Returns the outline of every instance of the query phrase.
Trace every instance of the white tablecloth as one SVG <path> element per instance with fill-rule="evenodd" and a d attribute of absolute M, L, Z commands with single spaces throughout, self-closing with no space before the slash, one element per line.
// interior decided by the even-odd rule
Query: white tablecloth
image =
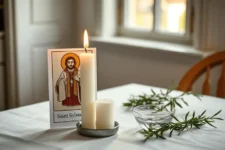
<path fill-rule="evenodd" d="M 115 100 L 116 106 L 116 119 L 120 124 L 120 128 L 117 134 L 111 137 L 103 138 L 90 138 L 79 135 L 74 128 L 68 129 L 53 130 L 49 129 L 49 103 L 47 102 L 37 104 L 10 110 L 6 111 L 0 112 L 0 150 L 11 150 L 16 149 L 27 150 L 25 149 L 34 150 L 41 150 L 39 149 L 50 150 L 62 149 L 69 150 L 79 149 L 86 150 L 86 149 L 99 150 L 103 149 L 110 150 L 124 150 L 143 149 L 160 150 L 164 149 L 171 150 L 195 150 L 225 150 L 225 121 L 218 121 L 214 123 L 218 128 L 213 128 L 207 125 L 206 125 L 200 129 L 194 129 L 183 133 L 179 136 L 175 133 L 172 138 L 167 138 L 166 140 L 158 139 L 151 139 L 146 142 L 143 142 L 143 136 L 136 132 L 140 129 L 131 112 L 122 107 L 122 103 L 126 101 L 129 98 L 130 94 L 140 94 L 144 92 L 149 92 L 151 87 L 155 90 L 159 90 L 159 88 L 133 84 L 123 86 L 109 89 L 98 92 L 98 98 L 109 98 Z M 223 112 L 218 116 L 225 119 L 225 99 L 215 98 L 217 97 L 204 96 L 202 101 L 200 101 L 191 96 L 184 97 L 189 102 L 190 106 L 183 109 L 176 109 L 176 116 L 181 116 L 190 110 L 195 110 L 198 114 L 207 108 L 207 115 L 211 115 L 223 108 Z"/>

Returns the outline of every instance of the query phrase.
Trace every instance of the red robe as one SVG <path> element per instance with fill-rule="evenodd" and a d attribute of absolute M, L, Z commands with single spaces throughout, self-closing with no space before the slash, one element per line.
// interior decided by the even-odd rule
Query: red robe
<path fill-rule="evenodd" d="M 66 91 L 66 96 L 65 100 L 62 101 L 62 105 L 66 106 L 70 106 L 81 105 L 79 101 L 78 93 L 79 95 L 80 93 L 80 85 L 79 81 L 74 80 L 73 77 L 77 75 L 78 70 L 76 68 L 73 72 L 69 72 L 66 68 L 64 71 L 66 74 L 66 79 L 67 77 L 66 84 L 67 82 L 66 88 L 67 86 Z M 59 89 L 58 85 L 56 85 L 57 93 L 59 93 Z M 70 80 L 73 80 L 73 84 L 69 83 L 72 81 Z"/>

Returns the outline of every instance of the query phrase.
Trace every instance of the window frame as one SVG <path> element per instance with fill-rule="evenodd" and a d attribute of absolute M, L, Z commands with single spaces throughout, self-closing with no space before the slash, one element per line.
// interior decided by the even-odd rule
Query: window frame
<path fill-rule="evenodd" d="M 125 25 L 125 21 L 124 16 L 125 16 L 127 12 L 128 0 L 122 0 L 124 1 L 118 0 L 118 7 L 117 11 L 118 15 L 118 21 L 117 32 L 119 36 L 124 36 L 133 38 L 137 38 L 144 39 L 160 41 L 177 43 L 182 44 L 191 45 L 192 43 L 192 34 L 191 25 L 194 23 L 190 21 L 194 20 L 190 17 L 193 17 L 192 10 L 193 12 L 192 2 L 193 4 L 192 0 L 187 0 L 186 5 L 186 20 L 185 33 L 183 34 L 179 34 L 167 32 L 164 32 L 156 31 L 157 25 L 159 22 L 156 17 L 155 17 L 157 13 L 156 12 L 158 8 L 156 8 L 158 3 L 158 7 L 159 5 L 161 0 L 154 0 L 153 19 L 153 26 L 152 30 L 136 28 L 127 28 Z"/>

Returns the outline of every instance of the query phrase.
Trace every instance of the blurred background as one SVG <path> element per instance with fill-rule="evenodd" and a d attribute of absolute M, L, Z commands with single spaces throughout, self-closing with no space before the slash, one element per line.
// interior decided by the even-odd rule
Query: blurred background
<path fill-rule="evenodd" d="M 84 29 L 88 30 L 90 37 L 90 47 L 97 47 L 98 86 L 98 90 L 106 89 L 131 83 L 136 83 L 166 88 L 178 84 L 183 75 L 196 63 L 212 53 L 225 50 L 225 18 L 225 0 L 113 0 L 100 0 L 96 1 L 80 0 L 0 0 L 0 110 L 8 109 L 40 102 L 48 100 L 48 79 L 47 56 L 47 49 L 56 48 L 76 48 L 83 47 L 83 33 Z M 212 88 L 212 95 L 215 95 L 216 84 L 219 76 L 220 68 L 217 67 L 212 70 L 211 80 Z M 201 91 L 202 83 L 204 76 L 203 75 L 193 88 L 197 93 Z"/>

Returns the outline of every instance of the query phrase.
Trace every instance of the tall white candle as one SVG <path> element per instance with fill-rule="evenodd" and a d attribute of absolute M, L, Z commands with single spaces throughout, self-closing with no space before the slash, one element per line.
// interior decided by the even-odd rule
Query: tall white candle
<path fill-rule="evenodd" d="M 114 104 L 113 100 L 97 100 L 96 103 L 96 128 L 99 129 L 112 129 L 114 126 Z"/>
<path fill-rule="evenodd" d="M 81 77 L 81 110 L 82 122 L 82 126 L 83 128 L 96 129 L 95 123 L 96 119 L 96 111 L 95 107 L 96 93 L 96 58 L 94 54 L 90 53 L 82 53 L 81 55 L 80 53 L 80 57 Z"/>
<path fill-rule="evenodd" d="M 82 123 L 82 128 L 92 129 L 96 129 L 96 105 L 95 101 L 89 101 L 91 102 L 85 101 L 87 102 L 84 102 L 80 105 L 82 105 L 81 107 Z"/>

